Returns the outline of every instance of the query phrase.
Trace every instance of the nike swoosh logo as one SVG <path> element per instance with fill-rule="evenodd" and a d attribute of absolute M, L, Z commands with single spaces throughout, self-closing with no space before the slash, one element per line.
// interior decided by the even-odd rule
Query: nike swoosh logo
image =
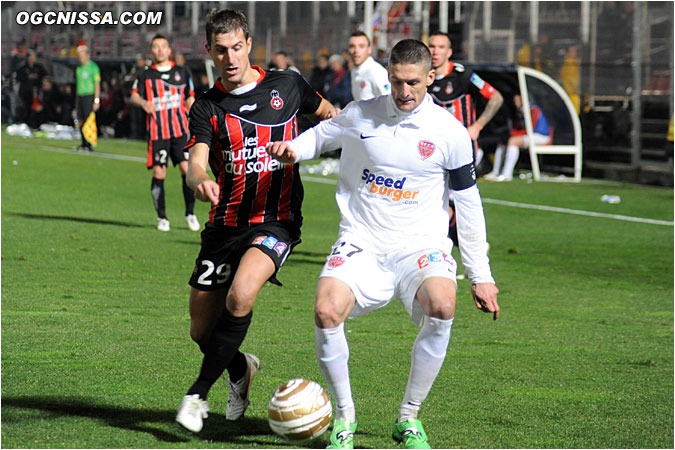
<path fill-rule="evenodd" d="M 372 135 L 365 135 L 362 133 L 361 132 L 360 137 L 361 139 L 365 139 L 377 137 L 378 136 Z"/>

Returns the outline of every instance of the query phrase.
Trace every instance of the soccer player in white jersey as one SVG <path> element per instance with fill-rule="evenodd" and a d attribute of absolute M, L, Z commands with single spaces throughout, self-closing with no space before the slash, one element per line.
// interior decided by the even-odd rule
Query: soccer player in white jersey
<path fill-rule="evenodd" d="M 390 85 L 387 70 L 380 64 L 372 58 L 372 48 L 371 43 L 367 35 L 361 31 L 357 31 L 351 34 L 348 45 L 348 50 L 354 64 L 354 68 L 351 72 L 351 83 L 352 95 L 355 101 L 365 100 L 390 93 Z"/>
<path fill-rule="evenodd" d="M 344 319 L 361 315 L 384 306 L 397 296 L 420 329 L 412 350 L 412 363 L 407 386 L 393 430 L 393 439 L 404 442 L 405 448 L 430 448 L 418 412 L 441 368 L 448 347 L 456 300 L 456 264 L 451 255 L 452 241 L 447 237 L 448 179 L 452 181 L 461 246 L 460 253 L 472 285 L 471 291 L 478 309 L 498 317 L 497 287 L 492 276 L 486 251 L 486 230 L 481 200 L 475 181 L 471 140 L 465 127 L 446 110 L 435 104 L 426 92 L 434 77 L 429 49 L 421 42 L 408 39 L 399 42 L 391 51 L 388 70 L 392 88 L 392 94 L 367 101 L 352 102 L 338 116 L 323 122 L 291 141 L 269 143 L 267 152 L 284 163 L 306 160 L 340 147 L 342 151 L 336 198 L 342 217 L 338 238 L 319 277 L 315 309 L 315 338 L 317 359 L 327 385 L 337 405 L 336 416 L 328 448 L 353 448 L 357 422 L 348 369 L 349 349 L 344 330 Z"/>

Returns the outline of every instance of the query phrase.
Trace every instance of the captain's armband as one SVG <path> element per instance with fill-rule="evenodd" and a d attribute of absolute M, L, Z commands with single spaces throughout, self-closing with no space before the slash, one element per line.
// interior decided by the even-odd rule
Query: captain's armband
<path fill-rule="evenodd" d="M 456 191 L 460 191 L 468 188 L 476 184 L 476 180 L 475 169 L 473 163 L 466 164 L 467 165 L 454 169 L 448 171 L 449 173 L 452 189 Z"/>

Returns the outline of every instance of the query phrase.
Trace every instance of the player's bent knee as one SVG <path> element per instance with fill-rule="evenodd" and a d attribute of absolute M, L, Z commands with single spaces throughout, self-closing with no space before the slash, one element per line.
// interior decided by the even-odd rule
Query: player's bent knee
<path fill-rule="evenodd" d="M 432 305 L 431 310 L 429 316 L 432 317 L 443 320 L 448 320 L 454 318 L 454 313 L 455 307 L 454 302 L 450 303 L 446 302 L 439 305 Z"/>
<path fill-rule="evenodd" d="M 193 323 L 191 323 L 190 328 L 190 337 L 195 343 L 200 344 L 200 342 L 204 341 L 207 336 L 209 331 L 203 326 Z"/>
<path fill-rule="evenodd" d="M 442 320 L 446 320 L 450 319 L 454 317 L 455 307 L 455 300 L 451 295 L 433 298 L 432 298 L 425 313 L 429 316 Z"/>
<path fill-rule="evenodd" d="M 334 328 L 344 321 L 343 315 L 336 307 L 335 303 L 327 298 L 322 299 L 317 299 L 317 302 L 315 306 L 315 324 L 321 328 Z"/>
<path fill-rule="evenodd" d="M 242 317 L 250 313 L 257 297 L 258 289 L 245 284 L 237 283 L 232 286 L 228 293 L 226 302 L 227 308 L 234 317 Z"/>

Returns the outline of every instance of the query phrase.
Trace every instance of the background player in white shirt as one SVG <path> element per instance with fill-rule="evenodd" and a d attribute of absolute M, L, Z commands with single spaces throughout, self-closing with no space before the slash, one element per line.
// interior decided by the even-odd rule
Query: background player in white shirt
<path fill-rule="evenodd" d="M 380 64 L 372 58 L 372 48 L 371 43 L 366 34 L 360 31 L 355 31 L 350 37 L 348 46 L 348 50 L 354 64 L 354 68 L 351 72 L 351 83 L 352 95 L 355 101 L 366 100 L 390 93 L 390 85 L 387 70 Z"/>
<path fill-rule="evenodd" d="M 497 288 L 492 277 L 485 249 L 487 244 L 483 210 L 475 179 L 471 141 L 466 128 L 447 111 L 435 104 L 426 92 L 434 77 L 429 49 L 417 40 L 402 40 L 391 50 L 389 65 L 392 94 L 369 101 L 353 102 L 337 116 L 314 127 L 290 142 L 275 142 L 268 145 L 268 152 L 284 163 L 315 158 L 321 153 L 343 147 L 336 197 L 342 217 L 338 238 L 320 276 L 315 307 L 315 339 L 318 363 L 337 406 L 336 417 L 328 448 L 353 448 L 353 437 L 357 423 L 348 369 L 349 349 L 344 330 L 344 321 L 349 316 L 358 316 L 384 306 L 397 296 L 420 329 L 412 351 L 412 364 L 407 386 L 393 432 L 394 439 L 404 442 L 406 448 L 430 448 L 421 423 L 417 418 L 418 412 L 441 368 L 447 349 L 454 315 L 456 292 L 456 262 L 451 258 L 452 242 L 447 236 L 448 177 L 452 182 L 457 210 L 462 259 L 472 283 L 472 293 L 477 307 L 498 317 Z"/>

